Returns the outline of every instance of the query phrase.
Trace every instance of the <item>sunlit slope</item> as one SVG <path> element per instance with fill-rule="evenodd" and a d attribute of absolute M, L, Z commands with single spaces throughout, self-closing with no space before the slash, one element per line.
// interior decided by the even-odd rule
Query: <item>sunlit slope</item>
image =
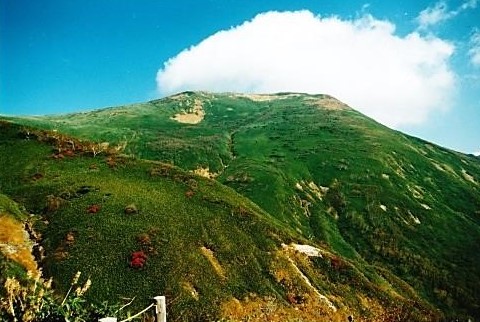
<path fill-rule="evenodd" d="M 32 125 L 95 141 L 137 158 L 163 161 L 213 177 L 253 201 L 277 221 L 315 244 L 322 244 L 363 270 L 371 269 L 392 283 L 402 281 L 424 300 L 441 309 L 445 315 L 455 317 L 464 315 L 479 316 L 480 256 L 476 249 L 480 241 L 480 162 L 477 158 L 448 150 L 384 127 L 329 96 L 294 94 L 258 95 L 184 93 L 169 98 L 136 105 L 61 116 L 15 119 L 18 123 Z"/>
<path fill-rule="evenodd" d="M 27 218 L 12 198 L 29 212 L 28 221 L 34 223 L 35 233 L 44 249 L 37 258 L 46 278 L 53 276 L 55 289 L 60 293 L 67 291 L 72 276 L 79 270 L 94 281 L 88 295 L 91 301 L 124 301 L 136 297 L 132 309 L 140 309 L 150 303 L 151 297 L 160 294 L 167 295 L 170 318 L 177 321 L 215 320 L 224 317 L 261 321 L 265 319 L 264 310 L 269 307 L 268 314 L 281 320 L 302 316 L 307 321 L 330 319 L 341 320 L 352 314 L 378 319 L 397 310 L 418 315 L 437 314 L 434 309 L 401 283 L 387 281 L 369 265 L 352 262 L 335 253 L 328 245 L 320 245 L 306 238 L 231 189 L 213 180 L 203 178 L 167 164 L 130 158 L 112 152 L 94 155 L 88 148 L 90 143 L 51 132 L 22 127 L 9 123 L 0 123 L 1 171 L 0 178 L 2 193 L 1 208 L 20 223 Z M 8 258 L 1 257 L 2 277 L 22 275 L 24 271 L 13 266 Z M 139 267 L 133 264 L 133 252 L 143 252 L 147 260 Z M 296 248 L 307 243 L 314 254 Z M 6 228 L 6 218 L 2 218 L 2 228 Z M 411 298 L 419 300 L 415 308 Z M 4 236 L 15 237 L 9 232 Z"/>
<path fill-rule="evenodd" d="M 282 289 L 267 270 L 273 257 L 269 253 L 279 248 L 283 241 L 288 242 L 294 235 L 255 205 L 232 190 L 214 181 L 195 176 L 165 164 L 139 161 L 112 155 L 94 158 L 79 151 L 79 143 L 76 150 L 64 157 L 58 157 L 59 146 L 38 141 L 55 142 L 49 135 L 31 137 L 14 125 L 3 123 L 1 127 L 0 148 L 2 157 L 0 177 L 2 191 L 24 205 L 29 211 L 38 215 L 37 229 L 42 232 L 46 256 L 41 263 L 47 276 L 53 276 L 57 287 L 64 292 L 68 288 L 72 274 L 80 270 L 94 281 L 90 295 L 93 299 L 119 301 L 122 297 L 138 298 L 137 305 L 146 305 L 151 297 L 160 294 L 169 296 L 173 316 L 190 307 L 193 311 L 185 315 L 196 314 L 213 319 L 218 313 L 220 303 L 232 297 L 253 292 L 269 294 Z M 148 257 L 143 268 L 131 268 L 131 253 L 142 250 Z"/>

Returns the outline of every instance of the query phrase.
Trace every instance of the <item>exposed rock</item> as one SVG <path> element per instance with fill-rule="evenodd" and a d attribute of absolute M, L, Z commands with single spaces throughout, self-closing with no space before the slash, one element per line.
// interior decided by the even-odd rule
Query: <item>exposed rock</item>
<path fill-rule="evenodd" d="M 192 107 L 189 108 L 181 113 L 175 115 L 172 119 L 177 121 L 178 122 L 188 124 L 196 124 L 200 123 L 203 119 L 205 115 L 205 113 L 203 109 L 203 104 L 201 100 L 197 99 L 195 99 Z"/>

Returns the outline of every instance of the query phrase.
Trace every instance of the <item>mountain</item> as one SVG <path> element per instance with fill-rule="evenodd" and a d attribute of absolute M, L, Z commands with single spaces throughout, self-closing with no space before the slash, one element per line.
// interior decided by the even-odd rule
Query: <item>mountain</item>
<path fill-rule="evenodd" d="M 1 192 L 39 217 L 36 230 L 42 231 L 46 257 L 41 264 L 46 275 L 53 276 L 60 292 L 68 289 L 70 277 L 80 268 L 94 280 L 91 298 L 99 300 L 137 296 L 141 305 L 157 294 L 167 295 L 171 319 L 182 321 L 248 318 L 253 321 L 297 319 L 307 321 L 345 321 L 350 314 L 358 321 L 480 319 L 480 255 L 477 250 L 480 240 L 480 162 L 478 158 L 446 149 L 388 128 L 379 124 L 330 96 L 287 93 L 259 95 L 187 92 L 146 103 L 74 114 L 37 117 L 5 118 L 1 129 Z M 144 268 L 129 268 L 130 254 L 139 249 L 149 254 Z"/>

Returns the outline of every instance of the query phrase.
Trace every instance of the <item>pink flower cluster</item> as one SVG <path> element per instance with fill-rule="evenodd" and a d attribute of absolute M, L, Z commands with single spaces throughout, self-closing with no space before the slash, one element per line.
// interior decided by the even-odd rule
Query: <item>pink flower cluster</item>
<path fill-rule="evenodd" d="M 142 251 L 136 251 L 131 254 L 130 265 L 130 267 L 139 269 L 144 267 L 145 264 L 147 259 L 147 255 Z"/>

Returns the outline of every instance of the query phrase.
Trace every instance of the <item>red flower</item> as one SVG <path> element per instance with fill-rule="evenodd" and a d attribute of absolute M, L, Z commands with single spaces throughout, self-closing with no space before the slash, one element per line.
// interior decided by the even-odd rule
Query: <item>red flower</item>
<path fill-rule="evenodd" d="M 135 258 L 131 260 L 130 265 L 131 267 L 136 268 L 142 268 L 144 266 L 145 262 L 145 260 L 141 258 Z"/>
<path fill-rule="evenodd" d="M 142 251 L 136 251 L 131 254 L 130 266 L 133 268 L 143 268 L 143 267 L 145 264 L 147 259 L 147 255 Z"/>
<path fill-rule="evenodd" d="M 147 255 L 142 251 L 136 251 L 131 254 L 132 259 L 135 258 L 142 258 L 146 260 L 147 259 Z"/>

